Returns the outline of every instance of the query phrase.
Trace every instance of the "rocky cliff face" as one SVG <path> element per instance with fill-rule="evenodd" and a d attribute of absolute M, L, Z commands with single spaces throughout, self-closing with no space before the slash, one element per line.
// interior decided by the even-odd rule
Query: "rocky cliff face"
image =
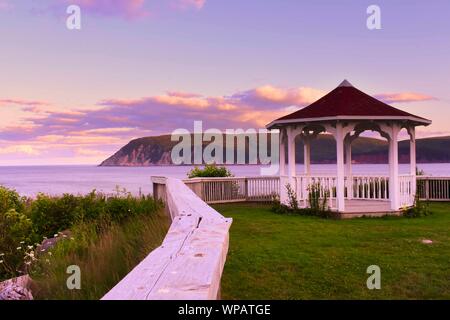
<path fill-rule="evenodd" d="M 163 165 L 168 165 L 172 164 L 170 155 L 172 147 L 176 144 L 170 140 L 170 136 L 159 136 L 157 137 L 148 137 L 132 140 L 113 155 L 101 163 L 101 166 L 140 166 Z"/>
<path fill-rule="evenodd" d="M 146 137 L 133 140 L 99 165 L 104 166 L 136 166 L 171 165 L 171 151 L 173 147 L 178 142 L 172 142 L 169 135 Z M 352 146 L 352 159 L 354 163 L 387 163 L 388 159 L 388 147 L 386 141 L 370 138 L 361 137 L 354 142 Z M 441 163 L 450 162 L 450 137 L 436 137 L 436 138 L 417 139 L 417 161 L 422 163 L 433 162 Z M 334 138 L 327 135 L 321 135 L 317 140 L 312 143 L 312 159 L 313 163 L 334 163 L 336 159 Z M 399 161 L 403 163 L 409 163 L 409 141 L 403 141 L 399 143 Z M 298 163 L 303 163 L 303 146 L 301 141 L 297 141 L 296 154 L 296 159 Z M 204 142 L 204 147 L 208 144 Z"/>

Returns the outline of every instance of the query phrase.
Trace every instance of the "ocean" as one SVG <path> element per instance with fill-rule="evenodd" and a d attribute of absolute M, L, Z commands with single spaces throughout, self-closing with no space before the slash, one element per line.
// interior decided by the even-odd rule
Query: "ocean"
<path fill-rule="evenodd" d="M 165 166 L 143 167 L 102 167 L 85 165 L 77 166 L 0 166 L 0 185 L 17 190 L 21 195 L 33 197 L 40 192 L 55 195 L 66 193 L 79 194 L 86 194 L 94 189 L 108 194 L 116 191 L 116 185 L 136 195 L 140 193 L 147 194 L 152 193 L 151 176 L 167 176 L 179 178 L 186 178 L 186 174 L 191 170 L 192 166 Z M 426 175 L 441 176 L 450 176 L 450 163 L 441 163 L 437 164 L 418 164 L 418 168 L 424 171 Z M 388 174 L 388 164 L 353 164 L 353 173 Z M 229 168 L 235 176 L 255 176 L 260 175 L 260 166 L 252 165 L 229 166 Z M 312 173 L 331 173 L 335 172 L 336 165 L 332 164 L 312 165 Z M 400 164 L 400 173 L 409 173 L 409 165 Z M 303 166 L 297 164 L 297 172 L 303 172 Z"/>

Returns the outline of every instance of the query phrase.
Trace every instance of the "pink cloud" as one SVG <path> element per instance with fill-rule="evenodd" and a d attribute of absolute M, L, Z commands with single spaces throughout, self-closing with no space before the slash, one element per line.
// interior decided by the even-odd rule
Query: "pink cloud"
<path fill-rule="evenodd" d="M 204 121 L 204 129 L 211 128 L 225 129 L 230 128 L 261 128 L 274 119 L 307 105 L 319 98 L 325 93 L 321 90 L 307 87 L 284 88 L 267 85 L 229 95 L 210 96 L 174 91 L 170 91 L 162 95 L 157 95 L 135 99 L 108 99 L 101 101 L 93 109 L 56 111 L 48 110 L 39 113 L 39 116 L 29 116 L 25 118 L 22 124 L 0 129 L 0 140 L 7 141 L 11 145 L 33 145 L 49 148 L 102 148 L 117 148 L 134 138 L 151 135 L 156 135 L 169 133 L 178 128 L 193 129 L 193 121 L 198 120 Z M 414 98 L 418 99 L 417 95 L 390 94 L 383 97 L 403 101 L 410 101 Z M 31 102 L 24 100 L 16 99 L 15 102 Z M 14 148 L 8 148 L 5 152 L 13 152 Z M 429 96 L 422 95 L 422 100 Z M 34 115 L 33 111 L 30 107 L 30 112 Z M 87 157 L 89 152 L 84 152 Z M 20 152 L 26 152 L 26 148 Z"/>
<path fill-rule="evenodd" d="M 404 92 L 400 93 L 384 93 L 375 95 L 375 99 L 376 98 L 383 101 L 387 103 L 399 103 L 418 102 L 422 101 L 437 100 L 434 97 L 418 93 L 410 92 Z"/>
<path fill-rule="evenodd" d="M 206 0 L 178 0 L 174 3 L 174 7 L 176 8 L 183 9 L 194 8 L 198 10 L 202 9 L 206 2 Z"/>
<path fill-rule="evenodd" d="M 16 105 L 32 107 L 35 106 L 48 106 L 49 104 L 48 102 L 44 101 L 31 100 L 19 99 L 0 99 L 0 105 Z"/>

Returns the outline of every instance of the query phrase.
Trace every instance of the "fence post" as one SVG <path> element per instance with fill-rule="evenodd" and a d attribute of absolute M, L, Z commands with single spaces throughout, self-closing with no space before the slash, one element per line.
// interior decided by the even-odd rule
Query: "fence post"
<path fill-rule="evenodd" d="M 248 193 L 249 195 L 248 190 L 248 179 L 246 176 L 244 181 L 245 191 L 245 200 L 248 201 Z"/>
<path fill-rule="evenodd" d="M 426 200 L 429 200 L 429 181 L 428 177 L 425 181 L 425 196 Z"/>

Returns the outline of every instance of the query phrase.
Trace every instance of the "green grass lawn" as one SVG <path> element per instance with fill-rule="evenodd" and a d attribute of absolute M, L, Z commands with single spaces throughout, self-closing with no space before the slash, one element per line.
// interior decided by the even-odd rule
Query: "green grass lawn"
<path fill-rule="evenodd" d="M 269 206 L 249 204 L 218 205 L 214 207 L 225 216 L 234 218 L 230 233 L 230 247 L 222 280 L 222 299 L 450 299 L 450 204 L 436 203 L 430 206 L 433 215 L 414 219 L 399 217 L 373 218 L 362 218 L 347 220 L 330 220 L 294 215 L 279 215 L 271 212 Z M 366 272 L 368 265 L 378 265 L 381 269 L 381 290 L 367 290 L 366 281 L 369 276 Z M 422 239 L 433 239 L 433 244 L 423 244 Z"/>

